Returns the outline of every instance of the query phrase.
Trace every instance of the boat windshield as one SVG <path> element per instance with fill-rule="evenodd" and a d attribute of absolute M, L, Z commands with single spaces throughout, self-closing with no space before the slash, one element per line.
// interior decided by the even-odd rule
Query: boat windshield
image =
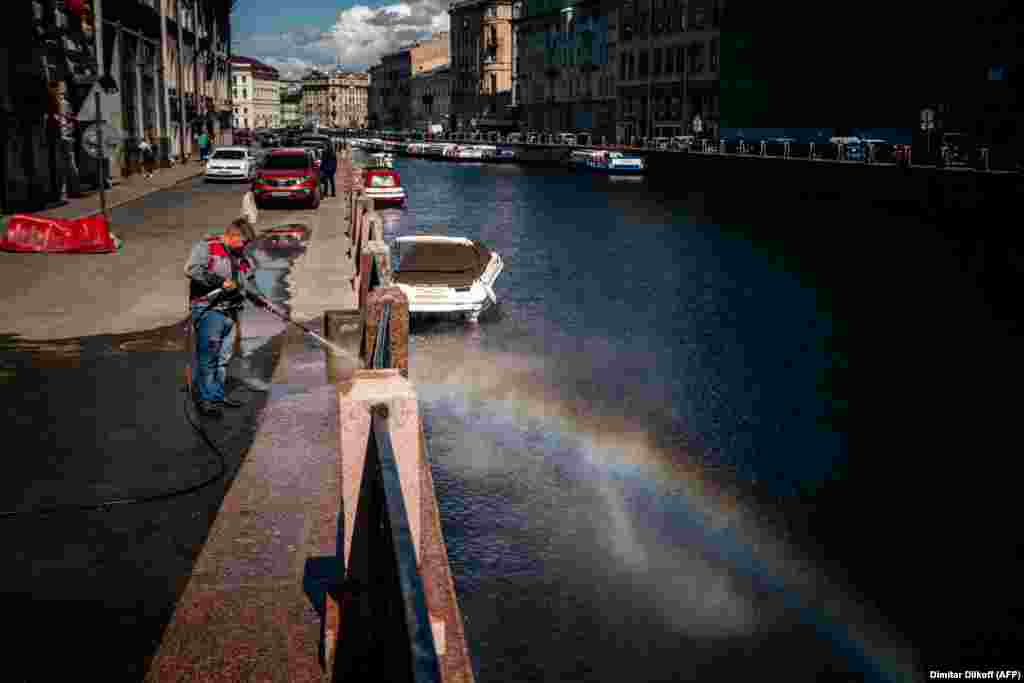
<path fill-rule="evenodd" d="M 394 187 L 396 183 L 394 177 L 387 175 L 375 175 L 370 177 L 370 187 L 378 188 L 383 187 Z"/>

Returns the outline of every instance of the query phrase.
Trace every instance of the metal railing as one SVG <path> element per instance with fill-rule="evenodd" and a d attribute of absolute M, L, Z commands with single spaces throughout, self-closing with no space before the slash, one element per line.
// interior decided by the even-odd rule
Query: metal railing
<path fill-rule="evenodd" d="M 760 139 L 752 140 L 699 138 L 686 143 L 677 141 L 664 142 L 654 138 L 634 138 L 612 144 L 602 137 L 599 145 L 594 141 L 578 141 L 576 145 L 560 143 L 552 133 L 517 133 L 515 138 L 500 134 L 487 136 L 490 142 L 534 147 L 560 147 L 589 146 L 620 150 L 681 152 L 735 156 L 775 157 L 816 161 L 888 165 L 895 164 L 910 165 L 912 145 L 882 142 L 855 145 L 829 142 L 800 142 L 784 139 Z M 1021 172 L 1022 162 L 1014 159 L 1012 149 L 994 149 L 990 146 L 979 145 L 971 148 L 940 147 L 923 156 L 917 151 L 918 159 L 913 161 L 913 166 L 970 169 L 986 172 L 998 171 Z M 468 143 L 481 142 L 468 133 L 456 131 L 431 136 L 431 140 Z"/>

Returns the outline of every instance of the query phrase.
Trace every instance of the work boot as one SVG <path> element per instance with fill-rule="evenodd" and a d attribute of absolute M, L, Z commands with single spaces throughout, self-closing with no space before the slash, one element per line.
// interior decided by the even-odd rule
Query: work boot
<path fill-rule="evenodd" d="M 207 417 L 219 418 L 223 416 L 223 411 L 217 404 L 209 401 L 202 401 L 202 400 L 197 403 L 197 408 L 200 414 Z"/>

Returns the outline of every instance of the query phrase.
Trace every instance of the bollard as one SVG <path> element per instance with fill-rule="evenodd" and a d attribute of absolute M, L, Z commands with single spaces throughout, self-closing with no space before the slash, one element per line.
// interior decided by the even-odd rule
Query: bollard
<path fill-rule="evenodd" d="M 374 267 L 379 278 L 379 287 L 388 287 L 392 285 L 393 281 L 393 274 L 391 269 L 390 256 L 390 251 L 386 243 L 382 239 L 378 240 L 372 240 L 367 243 L 366 250 L 371 256 Z"/>
<path fill-rule="evenodd" d="M 339 310 L 328 310 L 324 312 L 323 331 L 324 337 L 335 343 L 351 354 L 352 358 L 358 358 L 360 354 L 360 336 L 362 329 L 361 313 L 358 308 Z M 327 357 L 327 375 L 330 382 L 335 383 L 349 380 L 356 367 L 345 359 L 328 352 Z"/>
<path fill-rule="evenodd" d="M 761 139 L 760 148 L 760 154 L 762 157 L 766 156 L 766 141 L 762 140 Z"/>
<path fill-rule="evenodd" d="M 814 151 L 814 143 L 813 141 L 809 143 L 809 156 L 808 158 L 812 160 L 815 158 Z"/>

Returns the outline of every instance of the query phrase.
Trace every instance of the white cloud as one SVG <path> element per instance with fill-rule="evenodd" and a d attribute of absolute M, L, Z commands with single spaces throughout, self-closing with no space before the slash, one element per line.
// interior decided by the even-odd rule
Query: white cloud
<path fill-rule="evenodd" d="M 234 53 L 256 58 L 279 69 L 288 78 L 298 77 L 311 68 L 325 68 L 337 65 L 347 68 L 360 70 L 379 63 L 380 57 L 418 39 L 428 38 L 434 32 L 448 30 L 449 22 L 445 0 L 414 0 L 376 7 L 359 5 L 340 11 L 333 25 L 325 29 L 319 27 L 309 26 L 279 34 L 258 34 L 240 37 L 234 48 Z"/>

